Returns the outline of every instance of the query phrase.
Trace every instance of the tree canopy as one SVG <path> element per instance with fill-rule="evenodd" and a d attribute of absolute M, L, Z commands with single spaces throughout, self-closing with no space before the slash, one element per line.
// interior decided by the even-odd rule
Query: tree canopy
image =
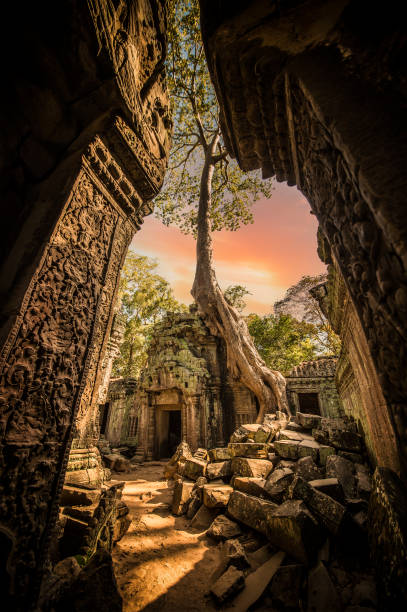
<path fill-rule="evenodd" d="M 125 322 L 125 330 L 120 355 L 114 362 L 112 376 L 130 376 L 137 377 L 146 361 L 148 344 L 154 324 L 161 320 L 167 311 L 182 311 L 188 308 L 176 300 L 169 284 L 166 280 L 155 272 L 158 264 L 155 260 L 138 254 L 130 249 L 125 261 L 121 276 L 119 290 L 119 300 L 121 300 L 121 314 Z"/>
<path fill-rule="evenodd" d="M 252 294 L 244 286 L 240 285 L 229 285 L 224 292 L 224 296 L 227 302 L 234 307 L 240 312 L 244 310 L 246 306 L 245 297 Z"/>

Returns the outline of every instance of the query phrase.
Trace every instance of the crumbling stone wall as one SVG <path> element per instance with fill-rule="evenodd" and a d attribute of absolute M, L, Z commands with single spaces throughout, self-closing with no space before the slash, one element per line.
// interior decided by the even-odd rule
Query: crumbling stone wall
<path fill-rule="evenodd" d="M 136 403 L 137 390 L 138 384 L 136 379 L 130 378 L 123 378 L 119 379 L 114 379 L 110 382 L 107 395 L 108 411 L 106 429 L 103 436 L 109 443 L 113 447 L 135 445 L 136 439 L 137 424 L 134 420 L 138 418 L 135 402 Z"/>
<path fill-rule="evenodd" d="M 320 412 L 321 416 L 330 418 L 341 417 L 344 413 L 341 401 L 337 391 L 335 379 L 336 369 L 338 359 L 335 357 L 322 357 L 310 362 L 304 362 L 293 368 L 286 378 L 287 386 L 287 397 L 293 414 L 300 411 L 299 394 L 304 393 L 310 393 L 317 394 Z"/>
<path fill-rule="evenodd" d="M 321 3 L 317 1 L 272 3 L 242 1 L 231 7 L 229 2 L 218 0 L 215 11 L 212 1 L 201 0 L 201 18 L 208 63 L 222 111 L 223 134 L 228 149 L 245 171 L 261 167 L 265 177 L 276 175 L 277 179 L 298 187 L 307 198 L 331 249 L 332 261 L 337 262 L 356 312 L 385 398 L 383 420 L 389 420 L 395 432 L 404 474 L 407 463 L 407 380 L 405 376 L 407 357 L 407 254 L 406 165 L 405 97 L 406 67 L 404 59 L 406 40 L 399 4 L 385 11 L 379 5 L 368 8 L 355 0 Z"/>
<path fill-rule="evenodd" d="M 19 6 L 9 2 L 3 9 L 4 23 L 18 24 L 18 46 L 4 35 L 1 40 L 5 62 L 1 115 L 2 147 L 0 162 L 2 210 L 0 268 L 0 290 L 3 297 L 0 315 L 0 449 L 1 481 L 0 530 L 8 544 L 2 547 L 1 564 L 10 586 L 9 594 L 3 594 L 6 607 L 26 610 L 34 606 L 46 561 L 72 439 L 79 454 L 85 449 L 92 451 L 97 434 L 94 417 L 104 355 L 109 335 L 120 270 L 129 242 L 151 208 L 150 201 L 158 191 L 163 179 L 169 146 L 170 117 L 163 70 L 165 51 L 165 4 L 159 0 L 120 2 L 66 0 Z"/>

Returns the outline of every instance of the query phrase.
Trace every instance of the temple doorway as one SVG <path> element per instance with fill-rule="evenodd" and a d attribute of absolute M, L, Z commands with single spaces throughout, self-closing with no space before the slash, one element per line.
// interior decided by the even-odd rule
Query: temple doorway
<path fill-rule="evenodd" d="M 158 413 L 157 426 L 157 442 L 158 458 L 161 459 L 171 457 L 174 453 L 181 440 L 182 425 L 181 406 L 174 407 L 161 407 Z"/>
<path fill-rule="evenodd" d="M 300 412 L 307 414 L 321 415 L 319 403 L 318 393 L 298 393 Z"/>

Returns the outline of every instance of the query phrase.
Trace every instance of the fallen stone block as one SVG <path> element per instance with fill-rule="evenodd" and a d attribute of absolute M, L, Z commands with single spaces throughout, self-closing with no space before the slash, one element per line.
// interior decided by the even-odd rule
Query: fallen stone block
<path fill-rule="evenodd" d="M 210 460 L 213 462 L 217 462 L 226 461 L 230 459 L 231 459 L 231 455 L 230 450 L 228 447 L 218 447 L 220 448 L 215 448 L 211 449 L 208 451 Z"/>
<path fill-rule="evenodd" d="M 318 549 L 322 541 L 323 535 L 321 528 L 302 500 L 288 500 L 281 505 L 266 512 L 267 537 L 272 544 L 278 548 L 286 552 L 300 562 L 309 565 L 315 558 Z"/>
<path fill-rule="evenodd" d="M 208 508 L 203 504 L 192 519 L 190 524 L 191 528 L 199 530 L 205 530 L 209 528 L 212 523 L 222 510 L 218 509 Z"/>
<path fill-rule="evenodd" d="M 361 453 L 351 452 L 342 450 L 338 450 L 337 453 L 338 455 L 343 457 L 356 464 L 363 464 L 364 460 L 364 459 Z"/>
<path fill-rule="evenodd" d="M 174 489 L 172 505 L 172 513 L 178 516 L 187 513 L 188 506 L 191 496 L 194 485 L 193 482 L 179 481 L 175 482 Z"/>
<path fill-rule="evenodd" d="M 372 479 L 370 475 L 369 471 L 367 467 L 361 464 L 355 464 L 355 471 L 356 489 L 358 497 L 369 500 L 372 489 Z"/>
<path fill-rule="evenodd" d="M 198 459 L 202 461 L 208 461 L 209 456 L 208 455 L 208 451 L 204 448 L 198 448 L 193 455 L 193 458 Z"/>
<path fill-rule="evenodd" d="M 232 565 L 238 569 L 244 570 L 250 567 L 250 564 L 247 558 L 246 554 L 242 545 L 237 539 L 228 539 L 223 546 L 222 553 L 226 561 L 227 565 Z"/>
<path fill-rule="evenodd" d="M 317 490 L 331 497 L 337 501 L 342 504 L 344 503 L 344 493 L 342 487 L 337 478 L 323 478 L 310 481 L 309 480 L 309 484 Z"/>
<path fill-rule="evenodd" d="M 308 481 L 319 479 L 323 477 L 323 470 L 317 466 L 312 456 L 307 456 L 299 459 L 295 467 L 296 474 L 305 480 Z"/>
<path fill-rule="evenodd" d="M 307 430 L 311 430 L 315 428 L 318 428 L 321 422 L 321 416 L 316 415 L 297 412 L 296 417 L 297 423 L 303 428 Z"/>
<path fill-rule="evenodd" d="M 319 562 L 309 573 L 308 578 L 308 610 L 314 612 L 341 612 L 342 608 L 341 601 L 333 583 L 327 570 L 323 563 Z"/>
<path fill-rule="evenodd" d="M 346 497 L 347 498 L 355 498 L 356 494 L 356 481 L 354 475 L 354 464 L 348 460 L 338 455 L 331 455 L 327 457 L 326 468 L 326 476 L 329 477 L 337 478 L 341 484 Z"/>
<path fill-rule="evenodd" d="M 231 598 L 244 588 L 245 580 L 243 572 L 242 572 L 231 565 L 226 571 L 215 583 L 211 588 L 210 591 L 220 605 Z"/>
<path fill-rule="evenodd" d="M 252 552 L 247 552 L 247 557 L 249 561 L 251 569 L 255 570 L 269 560 L 275 553 L 275 549 L 268 543 L 263 546 Z M 243 545 L 246 551 L 246 544 L 244 543 Z"/>
<path fill-rule="evenodd" d="M 248 494 L 257 497 L 263 498 L 267 498 L 268 496 L 264 488 L 266 481 L 264 478 L 244 477 L 239 476 L 235 476 L 233 482 L 233 487 L 234 489 Z"/>
<path fill-rule="evenodd" d="M 266 478 L 273 468 L 273 465 L 270 461 L 261 459 L 250 459 L 243 457 L 233 457 L 231 466 L 233 475 L 261 478 Z"/>
<path fill-rule="evenodd" d="M 189 445 L 184 441 L 182 441 L 178 446 L 174 454 L 169 461 L 167 465 L 177 465 L 180 460 L 182 459 L 185 461 L 193 456 L 192 455 Z"/>
<path fill-rule="evenodd" d="M 298 564 L 279 566 L 268 588 L 268 594 L 272 597 L 273 605 L 284 610 L 301 610 L 301 592 L 305 571 L 305 566 Z"/>
<path fill-rule="evenodd" d="M 338 429 L 336 430 L 334 429 L 329 432 L 329 440 L 331 445 L 338 449 L 357 453 L 362 450 L 362 440 L 360 435 L 356 433 L 349 431 L 342 431 Z"/>
<path fill-rule="evenodd" d="M 278 435 L 278 440 L 291 440 L 300 442 L 304 439 L 301 433 L 295 432 L 297 431 L 287 430 L 280 430 L 279 434 Z"/>
<path fill-rule="evenodd" d="M 336 450 L 332 447 L 331 446 L 322 444 L 319 448 L 319 462 L 321 466 L 325 467 L 328 456 L 332 455 L 336 453 Z"/>
<path fill-rule="evenodd" d="M 288 488 L 287 495 L 292 499 L 303 500 L 311 511 L 332 534 L 338 534 L 344 520 L 346 510 L 344 506 L 328 495 L 321 492 L 299 477 L 297 475 Z"/>
<path fill-rule="evenodd" d="M 228 515 L 246 525 L 264 534 L 267 532 L 266 515 L 267 511 L 275 510 L 277 508 L 276 504 L 235 490 L 230 497 L 227 509 Z"/>
<path fill-rule="evenodd" d="M 268 425 L 263 424 L 257 431 L 255 434 L 254 439 L 255 443 L 265 443 L 272 440 L 274 438 L 275 434 L 278 430 L 276 427 L 272 427 Z"/>
<path fill-rule="evenodd" d="M 304 457 L 311 456 L 315 463 L 318 459 L 318 455 L 320 446 L 316 441 L 312 440 L 304 440 L 299 443 L 298 448 L 298 457 L 300 458 Z"/>
<path fill-rule="evenodd" d="M 192 480 L 197 480 L 197 478 L 201 477 L 206 475 L 207 462 L 202 460 L 198 459 L 192 457 L 186 460 L 184 466 L 183 475 Z"/>
<path fill-rule="evenodd" d="M 210 526 L 207 532 L 207 535 L 218 541 L 227 540 L 231 538 L 234 538 L 242 534 L 242 531 L 238 524 L 230 519 L 223 515 L 218 515 L 215 519 Z"/>
<path fill-rule="evenodd" d="M 90 490 L 92 489 L 84 489 L 77 487 L 66 485 L 64 485 L 63 488 L 60 501 L 60 506 L 89 506 L 98 503 L 101 494 L 100 489 Z"/>
<path fill-rule="evenodd" d="M 208 484 L 203 486 L 203 502 L 206 507 L 211 508 L 222 508 L 226 507 L 229 501 L 230 496 L 233 491 L 233 487 L 226 485 L 212 485 Z"/>
<path fill-rule="evenodd" d="M 298 456 L 298 452 L 299 442 L 295 441 L 287 440 L 279 440 L 274 442 L 274 449 L 277 454 L 281 457 L 286 459 L 297 460 L 299 455 Z"/>
<path fill-rule="evenodd" d="M 113 471 L 120 472 L 125 472 L 130 470 L 130 461 L 121 455 L 119 454 L 112 454 L 103 456 L 103 461 L 107 468 Z"/>
<path fill-rule="evenodd" d="M 268 459 L 268 445 L 264 443 L 258 443 L 252 442 L 250 443 L 246 442 L 244 443 L 229 443 L 228 447 L 232 458 L 235 457 L 243 457 L 264 459 Z"/>
<path fill-rule="evenodd" d="M 287 488 L 292 481 L 294 477 L 294 473 L 291 469 L 287 468 L 279 468 L 277 467 L 269 476 L 264 486 L 264 489 L 271 499 L 277 503 L 282 503 L 284 494 Z"/>
<path fill-rule="evenodd" d="M 208 480 L 213 480 L 219 478 L 228 478 L 232 475 L 231 462 L 230 460 L 224 461 L 207 464 L 207 468 L 206 472 Z"/>
<path fill-rule="evenodd" d="M 192 519 L 195 515 L 201 506 L 202 504 L 202 498 L 201 491 L 197 489 L 196 489 L 192 491 L 191 498 L 190 498 L 188 503 L 186 515 L 188 519 Z"/>

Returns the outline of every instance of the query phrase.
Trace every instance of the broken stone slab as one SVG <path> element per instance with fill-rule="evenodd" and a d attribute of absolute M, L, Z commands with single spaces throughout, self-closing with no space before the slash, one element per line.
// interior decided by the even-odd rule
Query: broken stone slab
<path fill-rule="evenodd" d="M 248 560 L 244 549 L 242 545 L 238 539 L 229 539 L 225 541 L 223 546 L 222 553 L 226 561 L 227 565 L 232 565 L 238 569 L 244 570 L 250 567 L 250 564 Z"/>
<path fill-rule="evenodd" d="M 268 459 L 268 445 L 264 443 L 247 443 L 229 443 L 228 447 L 232 458 L 235 457 L 242 457 Z"/>
<path fill-rule="evenodd" d="M 308 431 L 306 430 L 299 425 L 299 424 L 294 421 L 287 422 L 285 430 L 287 430 L 295 432 L 304 433 Z"/>
<path fill-rule="evenodd" d="M 217 462 L 208 464 L 206 473 L 209 480 L 213 480 L 219 478 L 229 478 L 232 474 L 231 463 L 230 459 L 225 461 Z"/>
<path fill-rule="evenodd" d="M 260 427 L 255 434 L 254 439 L 255 443 L 265 443 L 272 439 L 272 428 L 267 425 L 261 425 Z"/>
<path fill-rule="evenodd" d="M 360 453 L 351 452 L 342 450 L 338 450 L 337 454 L 351 461 L 356 464 L 363 464 L 364 460 L 362 454 Z"/>
<path fill-rule="evenodd" d="M 231 455 L 230 450 L 228 447 L 220 447 L 216 448 L 213 448 L 208 451 L 210 460 L 212 462 L 217 462 L 226 461 L 230 459 L 231 459 Z"/>
<path fill-rule="evenodd" d="M 279 468 L 277 467 L 269 476 L 264 486 L 264 489 L 271 499 L 277 503 L 282 503 L 284 494 L 287 488 L 292 481 L 294 477 L 294 473 L 291 469 L 287 468 Z"/>
<path fill-rule="evenodd" d="M 103 461 L 107 468 L 113 471 L 120 472 L 125 472 L 130 470 L 130 461 L 121 455 L 117 453 L 112 454 L 103 456 Z"/>
<path fill-rule="evenodd" d="M 173 495 L 172 508 L 172 513 L 177 516 L 181 516 L 187 512 L 188 506 L 191 496 L 194 485 L 194 483 L 185 481 L 179 481 L 175 482 Z"/>
<path fill-rule="evenodd" d="M 309 565 L 315 559 L 317 551 L 323 539 L 323 532 L 318 523 L 302 500 L 288 500 L 281 505 L 269 510 L 265 510 L 266 514 L 267 537 L 271 543 L 278 548 L 286 552 L 300 562 Z"/>
<path fill-rule="evenodd" d="M 248 494 L 254 496 L 262 498 L 267 498 L 268 496 L 264 489 L 264 486 L 266 482 L 266 479 L 262 478 L 247 477 L 235 476 L 233 480 L 233 487 L 234 489 Z"/>
<path fill-rule="evenodd" d="M 288 488 L 287 495 L 292 499 L 299 499 L 305 502 L 307 506 L 311 511 L 331 533 L 335 535 L 339 533 L 345 517 L 346 511 L 344 506 L 328 495 L 321 492 L 302 479 L 297 475 Z"/>
<path fill-rule="evenodd" d="M 336 450 L 332 447 L 328 445 L 320 444 L 319 451 L 319 462 L 321 466 L 325 467 L 328 456 L 332 455 L 336 453 Z"/>
<path fill-rule="evenodd" d="M 184 460 L 188 459 L 192 457 L 192 454 L 189 446 L 186 441 L 182 441 L 177 447 L 177 448 L 175 452 L 171 458 L 168 463 L 170 465 L 176 465 L 179 461 L 180 459 L 184 459 Z"/>
<path fill-rule="evenodd" d="M 223 508 L 227 506 L 230 497 L 233 491 L 232 487 L 228 485 L 212 485 L 204 485 L 203 490 L 203 503 L 206 507 L 211 508 Z"/>
<path fill-rule="evenodd" d="M 329 433 L 329 441 L 331 445 L 338 449 L 349 451 L 355 453 L 361 452 L 362 448 L 362 439 L 360 435 L 356 433 L 349 431 L 344 431 L 337 429 L 332 429 Z"/>
<path fill-rule="evenodd" d="M 279 440 L 274 442 L 274 449 L 277 454 L 281 457 L 285 459 L 296 460 L 298 459 L 298 452 L 299 442 L 295 441 L 287 440 Z"/>
<path fill-rule="evenodd" d="M 383 607 L 384 601 L 388 610 L 404 610 L 407 596 L 407 489 L 397 474 L 388 468 L 376 468 L 373 478 L 372 493 L 369 500 L 368 521 L 368 531 L 371 554 L 375 566 Z"/>
<path fill-rule="evenodd" d="M 280 566 L 284 558 L 284 552 L 280 551 L 262 565 L 255 571 L 247 576 L 245 587 L 238 595 L 234 601 L 232 606 L 228 608 L 229 612 L 247 612 L 258 600 L 262 595 L 269 584 L 275 573 Z"/>
<path fill-rule="evenodd" d="M 309 481 L 310 485 L 319 491 L 331 497 L 343 505 L 345 499 L 343 489 L 337 478 L 323 478 Z"/>
<path fill-rule="evenodd" d="M 297 412 L 296 416 L 296 420 L 299 425 L 303 428 L 307 430 L 311 430 L 315 428 L 318 428 L 321 422 L 321 416 L 316 415 Z"/>
<path fill-rule="evenodd" d="M 203 448 L 199 448 L 194 452 L 193 457 L 193 458 L 198 459 L 202 461 L 208 461 L 208 457 L 209 458 L 207 449 Z"/>
<path fill-rule="evenodd" d="M 350 461 L 338 455 L 331 455 L 327 457 L 326 466 L 326 476 L 328 477 L 337 478 L 341 484 L 346 498 L 355 498 L 356 494 L 356 482 L 354 474 L 354 464 Z"/>
<path fill-rule="evenodd" d="M 232 538 L 234 538 L 242 534 L 242 530 L 237 523 L 231 520 L 224 515 L 218 515 L 215 519 L 210 526 L 207 532 L 207 535 L 218 541 L 226 540 Z"/>
<path fill-rule="evenodd" d="M 295 466 L 295 470 L 296 474 L 303 478 L 304 480 L 309 481 L 319 479 L 323 477 L 323 470 L 317 466 L 311 455 L 299 459 Z"/>
<path fill-rule="evenodd" d="M 268 588 L 268 593 L 272 599 L 273 605 L 284 610 L 301 610 L 301 603 L 300 605 L 302 587 L 305 571 L 304 565 L 296 564 L 280 566 L 276 572 Z"/>
<path fill-rule="evenodd" d="M 356 489 L 358 497 L 369 500 L 372 489 L 372 480 L 368 469 L 365 465 L 359 464 L 355 464 L 355 469 Z"/>
<path fill-rule="evenodd" d="M 100 489 L 84 489 L 64 484 L 61 496 L 60 502 L 60 506 L 89 506 L 98 503 L 101 494 Z"/>
<path fill-rule="evenodd" d="M 247 557 L 249 561 L 251 569 L 255 570 L 266 562 L 275 554 L 275 550 L 268 542 L 267 544 L 252 552 L 247 552 Z M 245 546 L 245 544 L 242 545 Z"/>
<path fill-rule="evenodd" d="M 234 457 L 232 460 L 232 472 L 234 475 L 250 477 L 262 478 L 266 478 L 273 469 L 273 465 L 270 461 L 261 459 L 251 459 L 243 457 Z"/>
<path fill-rule="evenodd" d="M 219 514 L 221 510 L 219 509 L 208 508 L 203 504 L 192 519 L 190 524 L 191 528 L 199 530 L 205 530 L 209 528 L 212 523 Z"/>
<path fill-rule="evenodd" d="M 227 509 L 228 515 L 242 523 L 264 534 L 267 532 L 266 513 L 277 508 L 276 504 L 247 494 L 240 491 L 235 490 L 230 497 Z"/>
<path fill-rule="evenodd" d="M 278 440 L 291 440 L 300 442 L 304 439 L 301 433 L 295 432 L 297 431 L 285 430 L 280 430 L 279 434 L 278 435 Z"/>
<path fill-rule="evenodd" d="M 198 459 L 193 457 L 186 460 L 184 466 L 183 475 L 192 480 L 197 480 L 198 478 L 206 475 L 207 463 L 206 461 Z"/>
<path fill-rule="evenodd" d="M 315 463 L 318 459 L 319 450 L 320 446 L 319 443 L 313 440 L 304 440 L 299 443 L 298 448 L 298 457 L 300 458 L 308 456 L 311 456 Z"/>
<path fill-rule="evenodd" d="M 188 519 L 192 519 L 195 515 L 201 506 L 202 504 L 202 498 L 201 491 L 197 489 L 196 489 L 192 491 L 192 492 L 190 500 L 189 499 L 186 515 Z"/>
<path fill-rule="evenodd" d="M 308 578 L 308 610 L 315 612 L 327 612 L 328 609 L 331 612 L 342 612 L 342 607 L 341 600 L 328 572 L 323 563 L 319 562 L 309 573 Z"/>
<path fill-rule="evenodd" d="M 220 605 L 231 598 L 244 588 L 245 580 L 243 572 L 232 566 L 230 566 L 226 571 L 215 583 L 211 588 L 210 591 Z"/>

